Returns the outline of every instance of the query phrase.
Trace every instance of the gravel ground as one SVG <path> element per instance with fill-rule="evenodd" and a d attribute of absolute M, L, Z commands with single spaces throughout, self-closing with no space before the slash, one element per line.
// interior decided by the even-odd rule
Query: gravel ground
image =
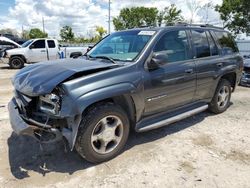
<path fill-rule="evenodd" d="M 75 152 L 65 151 L 63 143 L 59 143 L 56 145 L 45 145 L 42 152 L 39 144 L 31 138 L 22 136 L 16 136 L 11 129 L 8 118 L 7 103 L 12 98 L 12 88 L 10 79 L 17 71 L 8 69 L 7 66 L 0 65 L 0 180 L 0 187 L 4 187 L 8 188 L 15 187 L 54 187 L 156 187 L 225 187 L 250 188 L 250 88 L 238 87 L 235 93 L 233 93 L 231 106 L 225 113 L 218 115 L 214 115 L 208 112 L 202 113 L 166 127 L 149 132 L 139 134 L 135 133 L 131 134 L 125 151 L 120 155 L 111 161 L 98 165 L 93 165 L 85 161 Z"/>

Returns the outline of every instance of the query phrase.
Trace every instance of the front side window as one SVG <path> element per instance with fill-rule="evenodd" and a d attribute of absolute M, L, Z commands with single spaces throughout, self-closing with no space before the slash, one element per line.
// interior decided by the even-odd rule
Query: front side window
<path fill-rule="evenodd" d="M 35 41 L 32 45 L 33 45 L 33 49 L 45 48 L 45 40 L 39 40 Z"/>
<path fill-rule="evenodd" d="M 154 35 L 155 31 L 133 30 L 135 31 L 129 31 L 119 32 L 112 34 L 104 39 L 99 43 L 91 50 L 87 53 L 88 56 L 94 58 L 100 56 L 105 56 L 111 58 L 115 60 L 126 61 L 132 61 L 138 56 L 149 41 L 152 37 Z"/>
<path fill-rule="evenodd" d="M 233 38 L 229 33 L 222 31 L 216 31 L 214 32 L 217 38 L 217 41 L 221 46 L 224 54 L 231 54 L 235 52 L 238 52 L 238 48 Z"/>
<path fill-rule="evenodd" d="M 206 34 L 207 33 L 203 30 L 193 30 L 191 31 L 192 35 L 192 39 L 196 55 L 196 58 L 201 58 L 210 56 L 210 48 Z"/>
<path fill-rule="evenodd" d="M 173 62 L 182 61 L 190 59 L 189 47 L 188 38 L 185 30 L 177 30 L 175 31 L 170 31 L 165 34 L 158 42 L 154 48 L 153 52 L 161 52 L 166 53 L 166 54 L 168 57 L 168 62 Z"/>

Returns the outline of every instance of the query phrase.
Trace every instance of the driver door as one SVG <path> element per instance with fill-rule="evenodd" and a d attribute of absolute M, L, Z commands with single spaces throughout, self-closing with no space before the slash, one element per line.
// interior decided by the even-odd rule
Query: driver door
<path fill-rule="evenodd" d="M 192 58 L 192 54 L 190 44 L 186 30 L 173 30 L 165 33 L 160 39 L 153 49 L 153 53 L 161 53 L 166 55 L 166 59 L 158 65 L 158 67 L 150 70 L 149 64 L 148 67 L 149 70 L 146 70 L 146 80 L 144 85 L 145 91 L 145 116 L 150 115 L 172 109 L 189 103 L 193 101 L 195 91 L 196 87 L 196 81 L 195 64 Z"/>
<path fill-rule="evenodd" d="M 44 61 L 48 60 L 46 48 L 45 44 L 45 40 L 36 40 L 36 41 L 32 43 L 29 47 L 28 54 L 28 61 L 31 62 L 37 62 Z"/>

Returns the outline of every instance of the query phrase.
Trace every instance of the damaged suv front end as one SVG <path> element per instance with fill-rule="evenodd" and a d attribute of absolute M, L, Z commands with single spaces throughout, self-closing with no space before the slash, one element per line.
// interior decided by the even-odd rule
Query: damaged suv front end
<path fill-rule="evenodd" d="M 12 82 L 15 88 L 14 95 L 8 106 L 11 125 L 14 132 L 20 135 L 28 135 L 33 137 L 42 143 L 51 143 L 60 140 L 64 137 L 66 138 L 71 149 L 73 149 L 76 135 L 79 124 L 81 120 L 81 113 L 77 106 L 77 100 L 72 98 L 74 96 L 70 93 L 71 91 L 63 84 L 66 82 L 78 77 L 86 76 L 92 73 L 117 67 L 117 65 L 108 63 L 94 62 L 90 62 L 84 59 L 78 59 L 74 60 L 60 60 L 49 65 L 45 63 L 35 64 L 24 68 L 13 78 Z M 74 61 L 73 63 L 68 61 Z M 59 64 L 61 68 L 58 68 Z"/>

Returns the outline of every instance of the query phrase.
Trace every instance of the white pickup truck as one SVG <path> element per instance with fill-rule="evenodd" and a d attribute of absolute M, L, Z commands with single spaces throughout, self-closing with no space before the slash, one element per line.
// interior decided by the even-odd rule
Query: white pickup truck
<path fill-rule="evenodd" d="M 8 63 L 11 68 L 15 69 L 19 69 L 23 67 L 25 63 L 34 63 L 38 62 L 43 61 L 53 60 L 61 58 L 76 58 L 82 55 L 86 52 L 88 47 L 60 47 L 57 40 L 53 39 L 47 39 L 42 38 L 38 39 L 32 39 L 27 41 L 18 48 L 8 50 L 3 53 L 3 57 L 1 59 L 3 63 Z"/>

